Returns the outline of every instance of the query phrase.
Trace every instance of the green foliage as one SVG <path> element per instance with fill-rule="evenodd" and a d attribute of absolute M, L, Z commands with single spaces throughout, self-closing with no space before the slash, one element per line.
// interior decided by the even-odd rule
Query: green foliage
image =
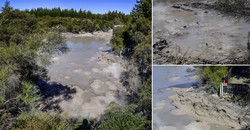
<path fill-rule="evenodd" d="M 147 44 L 146 42 L 142 42 L 136 46 L 135 49 L 134 53 L 132 57 L 132 61 L 133 61 L 138 64 L 138 67 L 142 81 L 145 81 L 150 78 L 151 72 L 151 44 Z"/>
<path fill-rule="evenodd" d="M 23 103 L 27 105 L 34 104 L 38 99 L 39 101 L 40 97 L 37 93 L 38 93 L 38 88 L 31 84 L 27 82 L 22 82 L 22 90 L 20 98 L 23 102 Z"/>
<path fill-rule="evenodd" d="M 120 130 L 124 130 L 131 129 L 138 130 L 151 129 L 151 122 L 150 120 L 146 120 L 146 118 L 135 113 L 135 111 L 138 106 L 134 104 L 132 104 L 126 107 L 122 107 L 114 103 L 111 103 L 106 111 L 106 113 L 103 117 L 104 122 L 99 125 L 100 130 L 101 129 Z"/>
<path fill-rule="evenodd" d="M 4 13 L 8 13 L 14 9 L 10 6 L 10 1 L 8 0 L 6 0 L 5 4 L 2 8 L 1 6 L 1 11 Z"/>
<path fill-rule="evenodd" d="M 151 82 L 147 81 L 149 82 L 147 82 L 142 85 L 141 86 L 139 92 L 138 90 L 139 101 L 137 102 L 138 106 L 138 111 L 143 112 L 143 116 L 144 115 L 150 120 L 151 120 L 152 108 L 152 91 Z"/>
<path fill-rule="evenodd" d="M 10 117 L 7 113 L 3 113 L 0 117 L 0 124 L 4 124 L 8 122 L 9 122 L 10 118 L 11 120 L 11 115 Z"/>
<path fill-rule="evenodd" d="M 228 72 L 228 67 L 226 66 L 207 66 L 205 67 L 199 67 L 200 71 L 200 77 L 203 84 L 209 84 L 213 86 L 217 91 L 218 93 L 220 89 L 220 84 L 224 75 L 226 75 Z"/>
<path fill-rule="evenodd" d="M 76 18 L 93 19 L 99 19 L 110 21 L 116 21 L 116 23 L 119 23 L 121 19 L 123 22 L 129 19 L 129 15 L 125 15 L 124 13 L 115 11 L 109 11 L 108 13 L 102 14 L 94 14 L 90 11 L 85 11 L 87 10 L 82 11 L 81 9 L 78 11 L 77 11 L 73 9 L 68 10 L 68 9 L 61 10 L 60 8 L 54 8 L 50 9 L 44 8 L 38 8 L 36 9 L 32 9 L 25 12 L 27 12 L 31 14 L 33 14 L 38 17 L 48 16 L 53 17 L 67 17 Z"/>
<path fill-rule="evenodd" d="M 111 39 L 111 43 L 115 43 L 113 45 L 113 47 L 115 51 L 115 52 L 119 54 L 119 53 L 123 47 L 123 39 L 119 37 L 114 37 Z"/>
<path fill-rule="evenodd" d="M 131 14 L 133 14 L 131 16 L 135 18 L 128 26 L 114 30 L 114 36 L 111 41 L 113 48 L 117 54 L 119 54 L 121 50 L 121 48 L 128 48 L 129 52 L 124 55 L 126 57 L 132 59 L 131 61 L 135 63 L 138 66 L 140 75 L 142 79 L 140 80 L 143 82 L 147 80 L 147 78 L 149 78 L 151 74 L 151 37 L 151 6 L 151 1 L 149 0 L 140 0 L 142 1 L 137 1 L 137 5 L 134 8 Z"/>
<path fill-rule="evenodd" d="M 60 116 L 57 112 L 51 111 L 47 112 L 43 112 L 36 110 L 31 110 L 33 111 L 21 113 L 17 120 L 17 124 L 14 127 L 14 129 L 29 129 L 42 130 L 40 129 L 49 130 L 65 130 L 65 129 L 69 130 L 73 129 L 77 127 L 77 125 L 72 125 L 72 124 L 71 120 L 68 120 Z"/>
<path fill-rule="evenodd" d="M 114 24 L 127 24 L 131 20 L 131 16 L 130 15 L 126 15 L 120 12 L 114 11 L 109 11 L 108 13 L 104 14 L 93 14 L 92 12 L 79 10 L 77 13 L 77 11 L 73 9 L 69 10 L 68 9 L 62 10 L 60 8 L 46 9 L 40 8 L 36 8 L 38 9 L 33 9 L 29 11 L 25 11 L 36 16 L 39 21 L 43 24 L 48 27 L 53 27 L 59 25 L 66 27 L 68 32 L 77 33 L 82 32 L 80 31 L 88 32 L 92 32 L 96 31 L 101 30 L 105 31 L 112 28 Z"/>
<path fill-rule="evenodd" d="M 150 20 L 152 19 L 152 1 L 150 0 L 137 0 L 136 2 L 137 4 L 133 9 L 132 13 L 135 18 L 142 17 L 144 17 Z"/>
<path fill-rule="evenodd" d="M 1 69 L 0 72 L 0 83 L 1 85 L 5 85 L 5 83 L 9 77 L 10 76 L 7 70 L 5 69 Z"/>
<path fill-rule="evenodd" d="M 124 32 L 127 30 L 120 28 L 112 30 L 114 31 L 114 35 L 111 40 L 110 43 L 112 44 L 114 51 L 118 54 L 119 54 L 121 50 L 124 46 L 124 42 L 125 38 L 124 37 Z"/>
<path fill-rule="evenodd" d="M 140 17 L 135 21 L 135 25 L 134 23 L 133 25 L 132 29 L 133 27 L 133 32 L 140 32 L 144 34 L 142 35 L 150 35 L 151 33 L 151 21 L 148 19 L 144 17 Z"/>
<path fill-rule="evenodd" d="M 0 56 L 0 115 L 2 118 L 6 114 L 10 117 L 15 117 L 19 115 L 20 111 L 25 111 L 30 109 L 36 102 L 40 97 L 37 92 L 38 88 L 34 85 L 38 79 L 47 79 L 45 65 L 49 64 L 51 55 L 57 52 L 65 52 L 67 49 L 64 42 L 63 38 L 60 34 L 64 29 L 60 26 L 51 27 L 51 28 L 46 27 L 44 23 L 39 21 L 35 16 L 27 13 L 23 11 L 13 10 L 9 5 L 8 0 L 3 8 L 2 6 L 2 12 L 0 15 Z M 0 122 L 1 128 L 7 129 L 13 125 L 13 118 L 4 118 L 4 122 Z"/>

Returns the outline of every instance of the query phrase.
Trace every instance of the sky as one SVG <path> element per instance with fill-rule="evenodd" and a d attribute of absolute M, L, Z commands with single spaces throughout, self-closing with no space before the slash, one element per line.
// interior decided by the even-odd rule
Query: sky
<path fill-rule="evenodd" d="M 116 11 L 114 10 L 120 11 L 126 14 L 129 14 L 133 8 L 136 3 L 136 0 L 8 0 L 10 1 L 10 5 L 15 9 L 26 10 L 24 9 L 40 8 L 38 7 L 47 8 L 59 7 L 62 9 L 69 9 L 73 8 L 77 10 L 77 11 L 81 9 L 80 8 L 83 10 L 89 10 L 93 13 L 99 13 L 101 14 L 106 13 L 110 10 L 111 11 Z M 6 0 L 0 0 L 0 6 L 3 6 L 5 1 Z"/>

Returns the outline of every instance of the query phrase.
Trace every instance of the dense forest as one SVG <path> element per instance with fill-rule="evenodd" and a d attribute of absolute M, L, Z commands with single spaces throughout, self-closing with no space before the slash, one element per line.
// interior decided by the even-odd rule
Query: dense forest
<path fill-rule="evenodd" d="M 42 21 L 46 26 L 51 27 L 58 25 L 62 25 L 68 30 L 66 31 L 75 33 L 84 32 L 92 32 L 102 30 L 100 31 L 105 31 L 111 29 L 114 25 L 127 24 L 129 23 L 131 18 L 130 15 L 126 15 L 123 13 L 115 11 L 109 11 L 108 13 L 104 14 L 94 14 L 90 11 L 83 11 L 80 9 L 77 13 L 77 11 L 73 9 L 69 10 L 66 9 L 62 10 L 60 8 L 46 9 L 41 8 L 37 8 L 37 9 L 26 10 L 27 13 L 32 14 L 39 18 L 39 21 Z"/>
<path fill-rule="evenodd" d="M 60 8 L 48 9 L 37 9 L 21 11 L 10 6 L 10 2 L 6 1 L 4 6 L 1 7 L 0 20 L 0 129 L 151 129 L 151 35 L 151 0 L 138 0 L 130 15 L 126 15 L 116 11 L 110 12 L 106 14 L 93 14 L 89 11 L 61 10 Z M 75 33 L 86 32 L 91 32 L 100 30 L 104 31 L 110 29 L 117 24 L 122 24 L 126 26 L 114 30 L 114 35 L 111 41 L 115 52 L 119 53 L 124 48 L 131 49 L 123 57 L 138 69 L 134 71 L 125 72 L 126 78 L 123 82 L 127 84 L 132 91 L 130 102 L 128 106 L 124 107 L 111 103 L 108 107 L 105 113 L 100 120 L 77 118 L 70 118 L 61 116 L 59 112 L 55 110 L 41 111 L 37 108 L 37 104 L 43 97 L 37 84 L 39 80 L 48 80 L 47 71 L 46 67 L 51 63 L 51 56 L 56 53 L 64 53 L 68 50 L 64 39 L 61 34 L 63 32 L 71 32 Z M 135 74 L 140 84 L 134 85 L 130 80 Z"/>
<path fill-rule="evenodd" d="M 127 15 L 121 12 L 115 11 L 109 11 L 108 13 L 102 14 L 94 14 L 90 11 L 82 10 L 77 11 L 73 9 L 70 10 L 66 9 L 62 10 L 59 8 L 54 8 L 50 9 L 44 8 L 36 8 L 38 9 L 33 9 L 29 10 L 21 11 L 18 9 L 12 9 L 10 10 L 14 13 L 23 13 L 28 14 L 32 17 L 37 21 L 39 21 L 39 24 L 48 27 L 54 27 L 58 25 L 62 25 L 68 32 L 77 33 L 84 32 L 105 31 L 109 30 L 109 29 L 113 28 L 114 25 L 125 25 L 129 23 L 130 23 L 131 19 L 132 19 L 130 15 Z"/>

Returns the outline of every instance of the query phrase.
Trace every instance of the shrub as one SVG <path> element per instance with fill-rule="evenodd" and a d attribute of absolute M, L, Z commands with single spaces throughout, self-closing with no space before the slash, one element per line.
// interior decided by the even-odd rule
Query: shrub
<path fill-rule="evenodd" d="M 110 103 L 103 118 L 104 122 L 99 125 L 99 128 L 105 130 L 107 129 L 112 130 L 138 130 L 151 129 L 151 121 L 149 120 L 145 120 L 147 119 L 139 114 L 136 114 L 135 111 L 138 106 L 134 104 L 132 104 L 126 107 L 122 107 L 114 103 Z"/>
<path fill-rule="evenodd" d="M 66 119 L 61 116 L 56 112 L 55 111 L 43 112 L 33 109 L 32 111 L 28 112 L 21 113 L 17 120 L 17 124 L 13 127 L 16 129 L 31 129 L 38 130 L 42 129 L 47 130 L 68 130 L 73 129 L 77 127 L 77 125 L 72 125 L 72 124 L 71 120 Z"/>
<path fill-rule="evenodd" d="M 222 80 L 220 79 L 224 78 L 222 77 L 228 73 L 228 67 L 226 66 L 207 66 L 205 67 L 199 67 L 199 69 L 200 79 L 203 85 L 206 84 L 208 84 L 211 85 L 218 93 L 220 89 L 220 84 Z"/>
<path fill-rule="evenodd" d="M 22 82 L 22 91 L 20 97 L 20 98 L 23 102 L 25 105 L 33 105 L 36 101 L 40 99 L 40 95 L 38 95 L 38 90 L 37 86 L 35 86 L 27 82 Z"/>

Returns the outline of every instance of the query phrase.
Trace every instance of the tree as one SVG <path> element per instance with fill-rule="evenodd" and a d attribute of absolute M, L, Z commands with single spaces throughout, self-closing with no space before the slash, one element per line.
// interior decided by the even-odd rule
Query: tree
<path fill-rule="evenodd" d="M 5 1 L 5 5 L 1 7 L 1 9 L 2 13 L 7 14 L 5 13 L 9 14 L 13 9 L 14 8 L 10 6 L 10 2 L 11 1 L 7 0 Z"/>
<path fill-rule="evenodd" d="M 142 16 L 143 17 L 148 18 L 150 21 L 152 18 L 152 1 L 150 0 L 138 0 L 136 1 L 137 5 L 136 4 L 132 11 L 132 14 L 134 17 L 136 19 Z"/>

